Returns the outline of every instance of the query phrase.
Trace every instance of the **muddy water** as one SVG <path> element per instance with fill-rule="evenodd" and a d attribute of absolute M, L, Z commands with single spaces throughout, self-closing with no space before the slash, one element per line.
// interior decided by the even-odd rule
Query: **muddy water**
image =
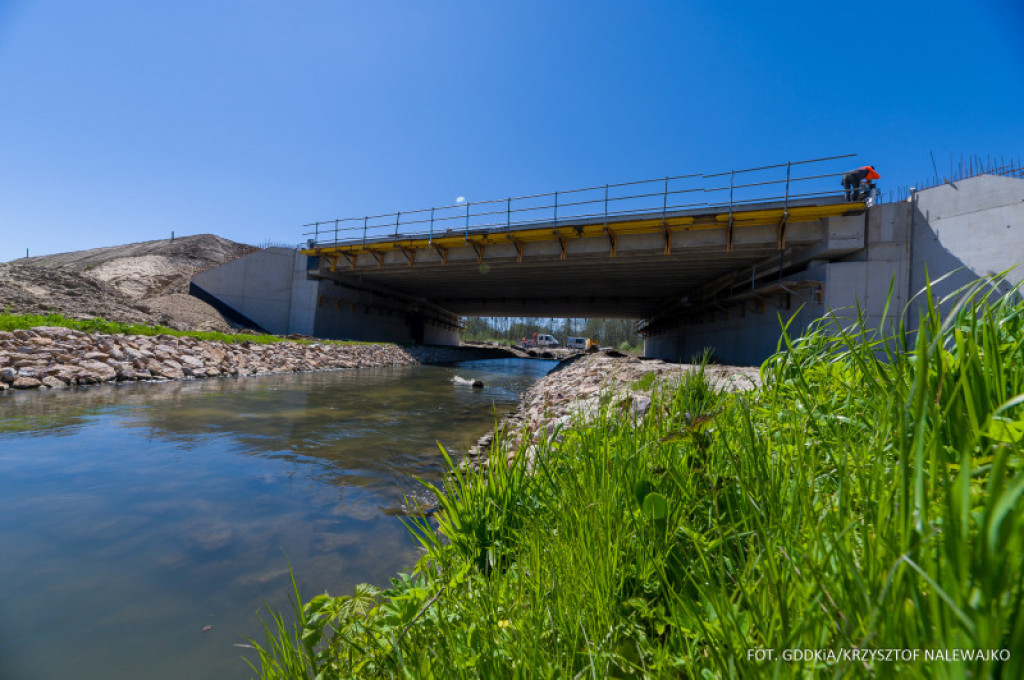
<path fill-rule="evenodd" d="M 436 442 L 454 451 L 464 450 L 493 425 L 495 416 L 513 408 L 519 393 L 553 366 L 554 362 L 499 360 L 443 366 L 421 366 L 206 381 L 95 387 L 76 391 L 0 395 L 0 678 L 249 678 L 253 674 L 242 658 L 256 659 L 245 638 L 262 639 L 260 617 L 266 602 L 286 609 L 291 566 L 303 594 L 344 593 L 362 581 L 386 586 L 391 575 L 411 568 L 418 554 L 395 511 L 406 494 L 422 493 L 412 475 L 438 480 L 442 470 Z M 451 385 L 452 375 L 482 379 L 488 387 L 480 391 Z"/>

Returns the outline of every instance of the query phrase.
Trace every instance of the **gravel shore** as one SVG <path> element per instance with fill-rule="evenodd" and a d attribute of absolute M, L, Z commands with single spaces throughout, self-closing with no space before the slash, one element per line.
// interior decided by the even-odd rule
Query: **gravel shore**
<path fill-rule="evenodd" d="M 285 342 L 262 344 L 250 342 L 228 343 L 167 335 L 154 336 L 90 334 L 62 327 L 44 327 L 0 333 L 0 393 L 9 389 L 61 388 L 121 381 L 194 379 L 274 373 L 316 371 L 418 363 L 437 363 L 504 356 L 500 349 L 419 346 L 405 348 L 391 344 L 343 345 L 338 344 Z"/>
<path fill-rule="evenodd" d="M 550 436 L 575 418 L 592 418 L 599 412 L 601 400 L 611 398 L 623 412 L 640 419 L 645 418 L 651 404 L 651 388 L 666 382 L 677 383 L 685 373 L 697 370 L 698 366 L 645 359 L 610 351 L 577 356 L 562 363 L 523 394 L 519 407 L 500 423 L 497 430 L 506 440 L 506 449 L 512 457 L 526 439 L 526 454 L 532 457 L 534 445 L 542 435 Z M 704 372 L 714 389 L 729 392 L 750 390 L 760 386 L 759 368 L 755 367 L 708 365 Z M 480 439 L 470 454 L 471 464 L 481 464 L 496 435 L 492 432 Z M 650 385 L 646 389 L 640 386 L 646 383 Z M 644 379 L 650 373 L 654 378 Z"/>

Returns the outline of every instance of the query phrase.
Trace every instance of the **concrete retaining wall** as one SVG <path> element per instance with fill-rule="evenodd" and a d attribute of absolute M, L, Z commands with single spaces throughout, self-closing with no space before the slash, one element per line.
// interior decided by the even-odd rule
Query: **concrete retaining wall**
<path fill-rule="evenodd" d="M 932 286 L 934 296 L 941 298 L 981 277 L 995 275 L 1015 267 L 1000 286 L 1002 292 L 1024 279 L 1024 180 L 995 176 L 984 175 L 919 192 L 913 196 L 911 220 L 913 236 L 910 258 L 910 289 L 915 295 L 923 290 L 928 280 L 934 281 L 944 275 L 953 272 L 944 280 Z M 914 312 L 912 322 L 918 317 Z"/>
<path fill-rule="evenodd" d="M 425 313 L 415 301 L 345 285 L 335 281 L 308 279 L 307 258 L 297 251 L 284 248 L 269 248 L 195 275 L 192 282 L 218 301 L 250 319 L 268 332 L 279 335 L 300 334 L 324 338 L 411 344 L 458 345 L 457 318 L 435 309 Z"/>
<path fill-rule="evenodd" d="M 294 333 L 313 335 L 317 287 L 316 282 L 306 280 L 305 257 L 295 250 L 283 248 L 268 248 L 198 274 L 193 277 L 193 282 L 225 304 L 257 323 L 269 333 L 283 335 Z"/>

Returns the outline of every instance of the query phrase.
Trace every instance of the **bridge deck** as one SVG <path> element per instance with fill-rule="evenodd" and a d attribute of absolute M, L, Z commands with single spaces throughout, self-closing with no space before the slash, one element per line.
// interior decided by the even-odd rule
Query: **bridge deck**
<path fill-rule="evenodd" d="M 865 213 L 865 203 L 839 200 L 752 204 L 741 210 L 707 210 L 661 214 L 644 213 L 611 218 L 528 224 L 502 230 L 472 230 L 450 234 L 413 234 L 381 239 L 320 244 L 304 252 L 318 259 L 311 276 L 355 287 L 375 286 L 427 301 L 460 315 L 644 317 L 666 303 L 717 279 L 814 247 L 829 239 L 828 219 Z M 849 229 L 855 236 L 845 241 L 847 253 L 862 246 L 863 226 L 859 221 Z"/>
<path fill-rule="evenodd" d="M 396 234 L 386 238 L 358 238 L 320 243 L 303 251 L 307 255 L 337 257 L 343 255 L 354 269 L 357 256 L 366 253 L 378 255 L 392 251 L 440 250 L 463 247 L 483 247 L 499 244 L 520 244 L 543 242 L 564 242 L 570 239 L 589 238 L 609 238 L 609 254 L 615 255 L 615 239 L 619 236 L 669 233 L 674 231 L 730 228 L 734 230 L 753 226 L 776 225 L 780 227 L 780 247 L 784 246 L 784 227 L 790 224 L 813 221 L 865 210 L 864 201 L 848 202 L 837 200 L 795 201 L 787 205 L 765 204 L 730 210 L 727 206 L 718 210 L 678 211 L 663 213 L 648 212 L 602 219 L 571 219 L 557 222 L 548 221 L 505 228 L 452 230 L 436 234 Z"/>

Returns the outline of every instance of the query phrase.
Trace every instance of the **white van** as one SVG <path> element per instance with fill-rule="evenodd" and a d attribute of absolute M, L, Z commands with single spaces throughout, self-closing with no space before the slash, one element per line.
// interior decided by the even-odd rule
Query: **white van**
<path fill-rule="evenodd" d="M 552 335 L 544 334 L 537 334 L 533 337 L 529 338 L 523 338 L 522 345 L 527 348 L 536 347 L 559 347 L 559 342 Z"/>
<path fill-rule="evenodd" d="M 559 343 L 552 335 L 542 334 L 538 334 L 536 343 L 538 347 L 558 347 Z"/>
<path fill-rule="evenodd" d="M 585 351 L 588 347 L 588 339 L 584 337 L 577 337 L 569 336 L 566 341 L 566 348 L 571 349 Z"/>

